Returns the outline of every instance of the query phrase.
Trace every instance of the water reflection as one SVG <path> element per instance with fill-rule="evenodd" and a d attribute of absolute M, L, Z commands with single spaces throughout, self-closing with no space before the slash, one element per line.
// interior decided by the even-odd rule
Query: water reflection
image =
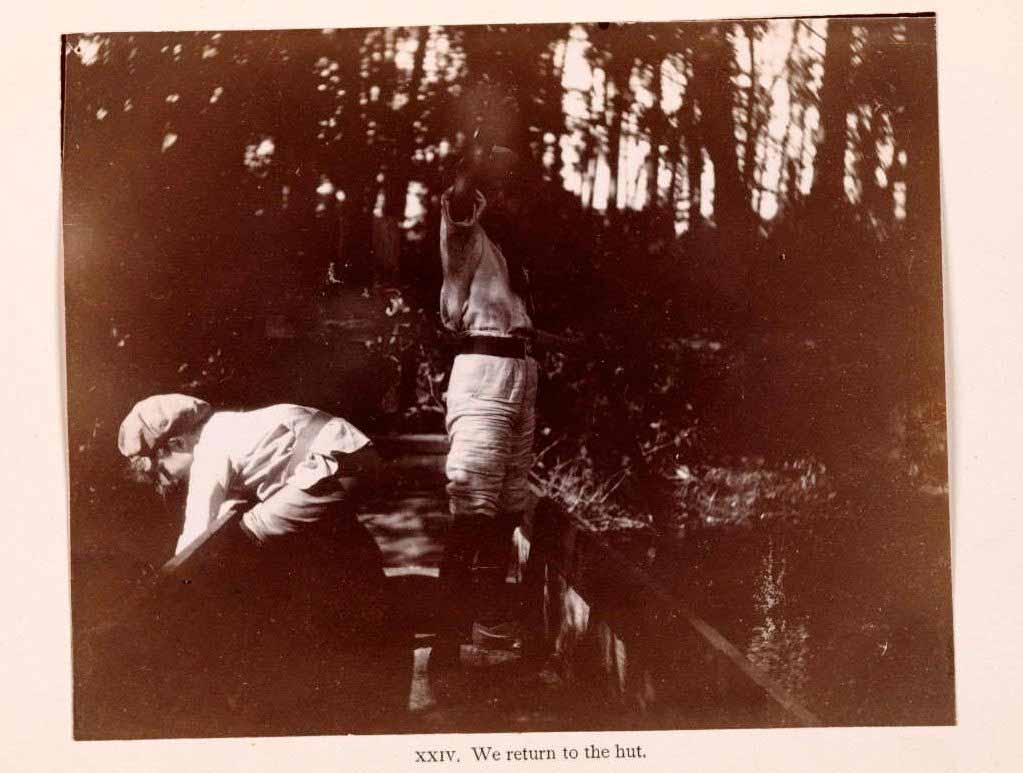
<path fill-rule="evenodd" d="M 857 496 L 828 499 L 825 507 L 800 508 L 797 518 L 692 526 L 680 544 L 658 543 L 650 569 L 661 582 L 743 652 L 749 661 L 830 725 L 947 724 L 954 715 L 946 499 L 903 488 L 879 485 Z"/>
<path fill-rule="evenodd" d="M 745 652 L 748 659 L 767 673 L 784 689 L 797 698 L 802 698 L 806 684 L 810 643 L 809 622 L 806 615 L 794 615 L 786 606 L 787 557 L 776 549 L 776 540 L 773 535 L 768 538 L 767 550 L 759 561 L 753 594 L 754 619 L 750 639 Z"/>

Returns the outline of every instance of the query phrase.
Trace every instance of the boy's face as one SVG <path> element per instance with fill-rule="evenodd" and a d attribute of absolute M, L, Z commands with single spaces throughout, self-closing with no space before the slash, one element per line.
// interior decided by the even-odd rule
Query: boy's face
<path fill-rule="evenodd" d="M 156 487 L 164 494 L 168 493 L 187 484 L 193 459 L 193 445 L 183 438 L 173 438 L 157 451 L 154 461 L 155 467 Z"/>

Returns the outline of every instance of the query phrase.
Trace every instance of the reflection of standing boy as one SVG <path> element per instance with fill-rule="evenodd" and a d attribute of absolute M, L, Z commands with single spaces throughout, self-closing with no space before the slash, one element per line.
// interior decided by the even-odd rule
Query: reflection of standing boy
<path fill-rule="evenodd" d="M 486 590 L 493 599 L 502 586 L 511 546 L 511 534 L 529 505 L 528 473 L 531 467 L 538 365 L 530 353 L 534 332 L 524 286 L 523 257 L 508 237 L 496 242 L 480 222 L 489 206 L 488 228 L 509 235 L 510 228 L 499 228 L 499 223 L 511 224 L 519 211 L 520 201 L 515 180 L 506 174 L 502 181 L 488 187 L 489 198 L 476 189 L 466 201 L 454 201 L 455 189 L 447 190 L 441 201 L 440 247 L 444 278 L 441 294 L 441 317 L 445 326 L 459 337 L 448 389 L 446 423 L 451 445 L 446 465 L 450 509 L 453 517 L 440 572 L 442 611 L 448 617 L 431 655 L 432 664 L 457 663 L 460 644 L 470 638 L 472 622 L 499 623 L 500 612 L 464 600 L 472 593 L 471 569 L 477 554 L 479 563 L 491 563 Z M 495 155 L 513 159 L 510 151 L 495 147 Z"/>

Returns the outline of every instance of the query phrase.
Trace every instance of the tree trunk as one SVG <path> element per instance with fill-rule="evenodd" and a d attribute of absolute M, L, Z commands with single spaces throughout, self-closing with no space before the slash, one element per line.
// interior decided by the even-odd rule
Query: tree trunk
<path fill-rule="evenodd" d="M 678 168 L 681 161 L 681 146 L 682 139 L 681 134 L 668 144 L 667 161 L 670 174 L 669 182 L 667 188 L 667 206 L 672 213 L 677 213 L 678 187 Z"/>
<path fill-rule="evenodd" d="M 884 113 L 878 109 L 870 111 L 869 122 L 861 146 L 862 161 L 859 175 L 863 186 L 862 199 L 864 209 L 889 226 L 892 216 L 890 181 L 883 187 L 877 181 L 877 171 L 881 163 L 878 152 L 878 144 L 883 138 L 882 128 Z"/>
<path fill-rule="evenodd" d="M 695 103 L 687 91 L 680 127 L 681 138 L 685 148 L 685 159 L 688 196 L 688 227 L 692 235 L 702 230 L 702 219 L 701 182 L 703 167 L 703 156 L 695 114 Z"/>
<path fill-rule="evenodd" d="M 424 72 L 425 52 L 428 40 L 429 30 L 425 25 L 417 29 L 417 46 L 413 61 L 413 66 L 407 90 L 407 101 L 396 118 L 398 125 L 385 195 L 384 216 L 401 219 L 404 215 L 408 188 L 413 172 L 413 156 L 415 141 L 415 132 L 414 125 L 418 103 L 417 97 Z"/>
<path fill-rule="evenodd" d="M 853 23 L 849 19 L 830 19 L 827 23 L 827 38 L 824 62 L 824 73 L 820 96 L 821 128 L 823 135 L 818 144 L 814 177 L 810 195 L 813 211 L 822 211 L 845 200 L 845 156 L 847 140 L 847 116 L 851 106 L 850 79 Z"/>
<path fill-rule="evenodd" d="M 655 63 L 654 84 L 654 103 L 651 109 L 652 115 L 650 122 L 650 150 L 646 160 L 647 186 L 647 208 L 657 208 L 660 204 L 659 195 L 660 145 L 662 144 L 665 124 L 665 117 L 661 107 L 661 101 L 663 97 L 663 62 L 658 58 Z"/>
<path fill-rule="evenodd" d="M 700 138 L 714 166 L 714 217 L 722 238 L 730 242 L 750 238 L 754 223 L 749 194 L 739 173 L 733 113 L 734 91 L 731 79 L 732 51 L 726 35 L 717 28 L 706 37 L 697 53 L 691 89 L 700 110 Z"/>
<path fill-rule="evenodd" d="M 623 101 L 620 95 L 618 79 L 613 82 L 614 94 L 611 101 L 612 105 L 610 123 L 608 129 L 608 140 L 607 161 L 609 168 L 609 184 L 607 204 L 608 214 L 618 212 L 618 196 L 622 129 Z"/>
<path fill-rule="evenodd" d="M 688 209 L 689 231 L 694 234 L 703 229 L 702 202 L 702 184 L 703 160 L 702 147 L 695 135 L 686 135 L 686 164 L 688 199 Z"/>
<path fill-rule="evenodd" d="M 748 191 L 753 191 L 756 166 L 755 155 L 757 135 L 759 131 L 759 123 L 756 116 L 756 80 L 757 76 L 755 59 L 754 26 L 751 22 L 742 25 L 748 44 L 748 51 L 750 59 L 750 84 L 746 97 L 746 119 L 743 164 L 743 182 Z"/>

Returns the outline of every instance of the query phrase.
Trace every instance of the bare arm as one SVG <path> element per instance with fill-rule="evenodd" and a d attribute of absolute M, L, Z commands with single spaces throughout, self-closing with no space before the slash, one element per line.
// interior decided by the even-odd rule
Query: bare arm
<path fill-rule="evenodd" d="M 450 188 L 442 195 L 441 202 L 442 215 L 441 230 L 441 255 L 445 278 L 474 272 L 479 260 L 479 250 L 474 248 L 473 242 L 480 238 L 479 229 L 479 221 L 486 207 L 486 199 L 477 189 L 471 213 L 467 219 L 455 220 L 452 215 L 451 204 L 454 188 Z"/>
<path fill-rule="evenodd" d="M 440 234 L 440 248 L 444 280 L 441 295 L 441 317 L 445 327 L 457 331 L 460 326 L 462 314 L 468 301 L 472 280 L 481 260 L 484 234 L 478 220 L 486 207 L 486 200 L 482 193 L 476 190 L 475 203 L 471 217 L 466 220 L 455 220 L 451 214 L 451 198 L 453 189 L 449 188 L 443 195 L 441 201 L 442 216 Z"/>
<path fill-rule="evenodd" d="M 230 481 L 230 463 L 225 452 L 215 446 L 211 447 L 200 442 L 195 449 L 188 488 L 184 526 L 176 547 L 176 554 L 182 553 L 188 545 L 204 533 L 219 514 L 221 506 L 224 502 Z"/>

